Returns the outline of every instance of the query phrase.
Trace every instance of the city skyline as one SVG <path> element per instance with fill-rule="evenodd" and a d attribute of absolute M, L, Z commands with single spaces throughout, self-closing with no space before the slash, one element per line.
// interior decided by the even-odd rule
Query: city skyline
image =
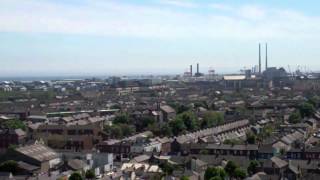
<path fill-rule="evenodd" d="M 1 76 L 104 75 L 149 74 L 182 74 L 192 64 L 200 63 L 201 70 L 206 73 L 209 67 L 214 68 L 218 73 L 237 72 L 244 67 L 250 68 L 258 64 L 258 44 L 268 42 L 268 52 L 269 67 L 275 66 L 287 68 L 289 64 L 293 70 L 299 65 L 311 70 L 316 71 L 320 69 L 317 59 L 320 55 L 316 44 L 320 37 L 318 33 L 320 29 L 319 13 L 316 8 L 320 4 L 316 1 L 309 1 L 309 4 L 297 1 L 249 1 L 239 1 L 235 2 L 225 1 L 209 1 L 165 0 L 143 1 L 107 1 L 95 0 L 91 1 L 83 0 L 36 1 L 2 0 L 0 4 L 0 56 Z"/>

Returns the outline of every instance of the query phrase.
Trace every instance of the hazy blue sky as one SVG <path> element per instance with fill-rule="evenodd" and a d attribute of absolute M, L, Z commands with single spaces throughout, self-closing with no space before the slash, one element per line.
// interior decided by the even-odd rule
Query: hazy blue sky
<path fill-rule="evenodd" d="M 253 66 L 257 64 L 258 50 L 258 43 L 269 43 L 269 65 L 291 67 L 295 69 L 297 65 L 305 65 L 312 70 L 320 70 L 320 48 L 319 44 L 320 36 L 320 0 L 314 0 L 221 0 L 130 0 L 0 0 L 0 76 L 68 75 L 94 75 L 160 73 L 181 73 L 187 69 L 189 65 L 199 62 L 202 70 L 206 72 L 209 67 L 215 68 L 217 72 L 237 72 L 240 68 Z"/>

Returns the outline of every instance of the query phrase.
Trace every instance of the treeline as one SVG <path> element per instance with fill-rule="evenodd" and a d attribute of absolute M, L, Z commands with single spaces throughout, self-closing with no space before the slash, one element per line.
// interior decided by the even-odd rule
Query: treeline
<path fill-rule="evenodd" d="M 153 118 L 148 116 L 136 119 L 131 118 L 125 113 L 119 115 L 115 117 L 113 121 L 111 126 L 108 125 L 103 128 L 108 137 L 117 139 L 129 136 L 134 134 L 138 131 L 139 132 L 147 130 L 152 131 L 155 135 L 160 136 L 176 136 L 188 132 L 190 132 L 205 128 L 208 128 L 224 123 L 224 115 L 220 112 L 208 111 L 204 113 L 203 118 L 198 118 L 196 114 L 192 111 L 185 111 L 180 113 L 172 120 L 167 123 L 161 124 Z"/>
<path fill-rule="evenodd" d="M 319 108 L 320 97 L 318 96 L 314 96 L 310 98 L 305 102 L 299 105 L 299 106 L 295 111 L 290 114 L 289 118 L 289 122 L 294 124 L 299 123 L 301 123 L 303 118 L 309 118 L 313 116 L 317 108 Z"/>

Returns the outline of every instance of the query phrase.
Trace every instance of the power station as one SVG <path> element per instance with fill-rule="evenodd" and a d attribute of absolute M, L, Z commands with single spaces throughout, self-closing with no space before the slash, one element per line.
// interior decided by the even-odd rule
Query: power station
<path fill-rule="evenodd" d="M 256 75 L 262 75 L 263 71 L 262 73 L 262 64 L 261 59 L 262 61 L 261 56 L 261 45 L 259 42 L 258 49 L 259 49 L 258 54 L 258 74 Z M 265 45 L 265 72 L 268 68 L 268 46 L 266 42 Z M 254 68 L 253 68 L 254 70 L 256 69 Z"/>

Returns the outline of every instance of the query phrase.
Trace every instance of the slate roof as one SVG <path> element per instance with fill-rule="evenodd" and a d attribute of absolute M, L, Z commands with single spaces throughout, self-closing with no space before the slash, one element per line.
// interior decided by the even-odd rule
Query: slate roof
<path fill-rule="evenodd" d="M 204 129 L 191 133 L 190 133 L 176 137 L 176 140 L 181 144 L 194 141 L 198 139 L 198 138 L 210 136 L 220 134 L 224 132 L 239 128 L 245 126 L 249 124 L 249 120 L 239 120 L 241 121 L 237 121 L 229 123 L 211 128 Z"/>
<path fill-rule="evenodd" d="M 313 147 L 305 150 L 305 152 L 313 152 L 320 153 L 320 148 L 318 145 L 317 147 Z"/>
<path fill-rule="evenodd" d="M 47 161 L 58 158 L 58 154 L 54 151 L 48 147 L 45 146 L 40 144 L 32 144 L 34 145 L 29 145 L 21 147 L 16 149 L 16 151 L 24 155 L 41 162 Z"/>
<path fill-rule="evenodd" d="M 312 161 L 306 160 L 289 160 L 289 164 L 292 166 L 299 167 L 301 169 L 311 170 L 315 170 L 319 169 L 320 162 L 319 161 L 315 161 L 311 160 Z"/>
<path fill-rule="evenodd" d="M 40 169 L 40 167 L 32 165 L 22 161 L 18 161 L 20 162 L 17 162 L 19 168 L 22 169 L 29 171 L 34 171 L 38 169 Z"/>
<path fill-rule="evenodd" d="M 175 110 L 171 107 L 167 105 L 163 105 L 165 106 L 161 106 L 160 109 L 165 112 L 168 113 L 175 113 Z"/>
<path fill-rule="evenodd" d="M 151 156 L 147 155 L 142 155 L 134 157 L 132 161 L 137 162 L 135 163 L 139 163 L 149 160 Z"/>
<path fill-rule="evenodd" d="M 290 134 L 288 134 L 282 137 L 281 140 L 282 141 L 288 145 L 290 145 L 294 142 L 298 140 L 303 140 L 304 138 L 304 134 L 299 131 L 296 131 Z"/>
<path fill-rule="evenodd" d="M 80 170 L 87 166 L 85 162 L 79 159 L 72 159 L 67 162 L 68 166 L 74 170 Z"/>
<path fill-rule="evenodd" d="M 279 168 L 283 168 L 289 164 L 285 161 L 275 156 L 271 158 L 271 160 L 274 164 L 275 166 Z"/>

